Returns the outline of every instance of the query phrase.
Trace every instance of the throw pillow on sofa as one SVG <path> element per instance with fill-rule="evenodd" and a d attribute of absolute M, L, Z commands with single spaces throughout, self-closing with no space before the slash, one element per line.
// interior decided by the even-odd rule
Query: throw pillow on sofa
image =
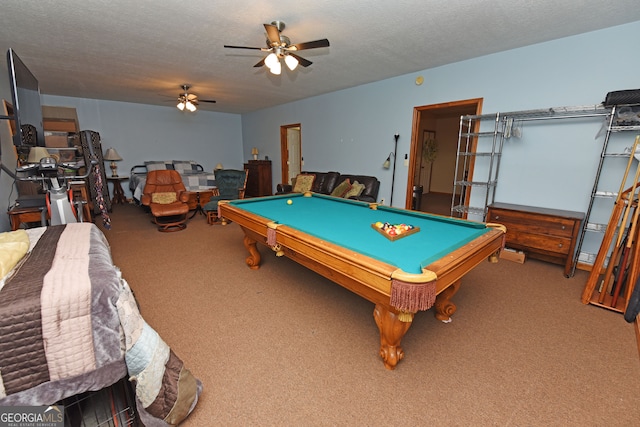
<path fill-rule="evenodd" d="M 296 178 L 294 187 L 292 192 L 301 193 L 311 191 L 315 177 L 315 175 L 311 174 L 299 174 Z"/>
<path fill-rule="evenodd" d="M 332 191 L 330 195 L 334 197 L 337 197 L 342 198 L 352 187 L 352 186 L 349 179 L 345 179 Z"/>
<path fill-rule="evenodd" d="M 352 184 L 350 189 L 345 193 L 343 197 L 345 198 L 356 197 L 360 196 L 364 190 L 365 186 L 364 184 L 360 184 L 358 181 L 354 181 L 354 183 Z"/>

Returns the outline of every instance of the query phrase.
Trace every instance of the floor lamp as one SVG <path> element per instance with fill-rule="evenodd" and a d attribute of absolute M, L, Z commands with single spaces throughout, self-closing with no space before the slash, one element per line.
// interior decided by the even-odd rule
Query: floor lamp
<path fill-rule="evenodd" d="M 399 136 L 398 132 L 394 135 L 395 141 L 394 151 L 390 153 L 383 165 L 383 168 L 389 169 L 391 164 L 391 156 L 393 156 L 393 164 L 392 181 L 392 185 L 390 201 L 389 207 L 393 205 L 393 195 L 394 189 L 395 173 L 396 165 L 397 151 L 397 147 Z"/>

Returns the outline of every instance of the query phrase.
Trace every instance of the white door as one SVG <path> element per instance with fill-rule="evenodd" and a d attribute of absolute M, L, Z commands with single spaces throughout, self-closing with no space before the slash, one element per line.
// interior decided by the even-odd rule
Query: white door
<path fill-rule="evenodd" d="M 288 183 L 292 183 L 292 178 L 295 178 L 301 171 L 301 137 L 300 128 L 287 128 L 287 149 L 289 156 L 287 160 L 288 168 Z"/>

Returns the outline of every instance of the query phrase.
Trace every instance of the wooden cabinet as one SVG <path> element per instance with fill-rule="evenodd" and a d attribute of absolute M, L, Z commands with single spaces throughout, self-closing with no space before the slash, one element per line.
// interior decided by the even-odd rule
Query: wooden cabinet
<path fill-rule="evenodd" d="M 529 257 L 558 264 L 565 265 L 564 273 L 568 278 L 571 274 L 576 243 L 585 213 L 502 203 L 494 203 L 488 207 L 487 222 L 497 223 L 505 225 L 507 229 L 506 242 L 507 247 L 524 251 Z"/>
<path fill-rule="evenodd" d="M 272 195 L 272 175 L 271 160 L 249 160 L 244 166 L 248 173 L 245 196 L 247 197 L 268 196 Z"/>
<path fill-rule="evenodd" d="M 22 224 L 28 225 L 30 224 L 37 223 L 41 226 L 46 226 L 49 218 L 48 212 L 46 206 L 36 206 L 34 207 L 15 207 L 9 210 L 8 213 L 10 217 L 11 229 L 13 231 L 18 230 Z"/>

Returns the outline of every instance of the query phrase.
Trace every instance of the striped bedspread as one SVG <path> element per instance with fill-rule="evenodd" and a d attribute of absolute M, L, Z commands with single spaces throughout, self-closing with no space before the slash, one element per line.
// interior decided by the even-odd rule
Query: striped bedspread
<path fill-rule="evenodd" d="M 130 288 L 112 262 L 109 246 L 103 234 L 93 223 L 78 223 L 40 229 L 35 245 L 5 280 L 0 292 L 0 406 L 19 405 L 49 405 L 69 396 L 106 387 L 127 375 L 135 386 L 138 411 L 145 426 L 177 425 L 193 410 L 203 386 L 141 316 Z"/>

